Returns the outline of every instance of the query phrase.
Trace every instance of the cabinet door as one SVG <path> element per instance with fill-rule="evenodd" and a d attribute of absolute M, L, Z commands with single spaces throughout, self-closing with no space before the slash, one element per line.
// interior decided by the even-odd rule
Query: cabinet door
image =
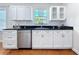
<path fill-rule="evenodd" d="M 46 30 L 46 39 L 47 39 L 46 41 L 47 47 L 45 48 L 52 49 L 54 48 L 54 31 L 50 30 Z M 44 33 L 44 35 L 45 35 L 45 34 Z"/>
<path fill-rule="evenodd" d="M 32 30 L 32 49 L 39 49 L 41 46 L 40 47 L 42 39 L 41 37 L 42 33 L 41 30 Z"/>
<path fill-rule="evenodd" d="M 42 49 L 52 49 L 53 48 L 53 44 L 52 35 L 52 31 L 50 30 L 42 30 L 41 39 L 40 44 L 41 42 L 40 47 Z"/>
<path fill-rule="evenodd" d="M 58 18 L 58 7 L 56 6 L 52 6 L 50 9 L 50 20 L 57 20 Z"/>
<path fill-rule="evenodd" d="M 3 48 L 8 49 L 18 49 L 17 44 L 17 30 L 4 30 L 3 33 Z"/>
<path fill-rule="evenodd" d="M 25 10 L 25 19 L 28 20 L 32 20 L 33 18 L 33 13 L 32 15 L 33 11 L 32 13 L 32 7 L 26 7 Z"/>
<path fill-rule="evenodd" d="M 18 33 L 18 37 L 19 41 L 18 39 L 19 43 L 18 41 L 19 44 L 18 46 L 20 47 L 18 48 L 31 48 L 31 30 L 19 30 Z"/>
<path fill-rule="evenodd" d="M 32 34 L 32 48 L 35 49 L 52 49 L 53 47 L 52 32 L 51 30 L 36 30 L 34 31 L 33 29 Z M 37 35 L 37 33 L 38 33 L 38 34 Z"/>
<path fill-rule="evenodd" d="M 25 6 L 17 6 L 17 20 L 25 20 Z"/>
<path fill-rule="evenodd" d="M 16 8 L 17 10 L 16 6 L 10 6 L 9 9 L 9 20 L 16 20 L 16 11 L 17 13 Z"/>
<path fill-rule="evenodd" d="M 54 30 L 54 49 L 59 49 L 63 48 L 63 44 L 62 35 L 62 31 L 60 30 Z"/>
<path fill-rule="evenodd" d="M 62 34 L 63 44 L 63 48 L 72 48 L 72 30 L 63 30 Z"/>
<path fill-rule="evenodd" d="M 59 20 L 65 20 L 65 7 L 63 6 L 59 6 L 59 17 L 58 15 Z"/>
<path fill-rule="evenodd" d="M 18 41 L 12 40 L 3 40 L 3 48 L 6 49 L 18 49 L 17 42 Z"/>
<path fill-rule="evenodd" d="M 65 20 L 66 15 L 65 14 L 65 7 L 63 6 L 54 6 L 50 7 L 50 20 Z"/>

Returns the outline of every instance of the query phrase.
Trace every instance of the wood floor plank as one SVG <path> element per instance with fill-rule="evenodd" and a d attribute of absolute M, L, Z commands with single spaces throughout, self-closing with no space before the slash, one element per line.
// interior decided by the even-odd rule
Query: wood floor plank
<path fill-rule="evenodd" d="M 66 49 L 68 50 L 63 49 L 65 50 L 0 50 L 0 54 L 9 55 L 77 55 L 70 49 Z"/>

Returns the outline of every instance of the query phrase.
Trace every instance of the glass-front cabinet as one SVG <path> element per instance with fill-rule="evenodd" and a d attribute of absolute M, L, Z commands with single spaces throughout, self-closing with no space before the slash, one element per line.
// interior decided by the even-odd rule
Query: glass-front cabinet
<path fill-rule="evenodd" d="M 60 19 L 64 19 L 65 15 L 65 8 L 63 7 L 59 7 L 59 17 Z"/>
<path fill-rule="evenodd" d="M 50 20 L 65 20 L 65 7 L 63 6 L 51 6 L 50 9 L 49 13 L 50 11 L 49 15 L 50 13 Z"/>
<path fill-rule="evenodd" d="M 52 10 L 52 19 L 57 19 L 57 7 L 53 7 Z"/>

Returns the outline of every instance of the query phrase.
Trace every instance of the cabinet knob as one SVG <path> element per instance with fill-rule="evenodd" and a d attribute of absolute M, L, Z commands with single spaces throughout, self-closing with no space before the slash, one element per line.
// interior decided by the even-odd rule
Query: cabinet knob
<path fill-rule="evenodd" d="M 41 37 L 44 37 L 44 35 L 41 35 Z"/>
<path fill-rule="evenodd" d="M 64 34 L 62 34 L 62 37 L 64 37 Z"/>

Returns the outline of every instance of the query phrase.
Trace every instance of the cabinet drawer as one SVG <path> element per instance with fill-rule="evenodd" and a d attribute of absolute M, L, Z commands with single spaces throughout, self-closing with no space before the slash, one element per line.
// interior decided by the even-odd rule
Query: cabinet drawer
<path fill-rule="evenodd" d="M 17 41 L 11 41 L 13 40 L 9 41 L 11 40 L 6 40 L 4 41 L 3 42 L 3 48 L 17 48 Z"/>
<path fill-rule="evenodd" d="M 3 33 L 3 40 L 17 40 L 17 31 L 15 30 L 4 30 Z"/>
<path fill-rule="evenodd" d="M 7 43 L 12 44 L 17 44 L 17 41 L 13 40 L 4 40 L 3 43 L 5 44 L 9 44 Z"/>
<path fill-rule="evenodd" d="M 3 33 L 3 48 L 7 49 L 11 48 L 9 49 L 16 49 L 17 47 L 17 30 L 4 30 Z"/>
<path fill-rule="evenodd" d="M 7 45 L 3 45 L 3 48 L 8 49 L 17 49 L 19 48 L 15 45 L 11 44 Z"/>
<path fill-rule="evenodd" d="M 16 36 L 17 34 L 17 32 L 15 31 L 11 32 L 13 31 L 4 31 L 3 34 L 5 34 L 7 36 Z"/>
<path fill-rule="evenodd" d="M 4 38 L 2 39 L 4 40 L 17 40 L 17 36 L 8 36 Z"/>

